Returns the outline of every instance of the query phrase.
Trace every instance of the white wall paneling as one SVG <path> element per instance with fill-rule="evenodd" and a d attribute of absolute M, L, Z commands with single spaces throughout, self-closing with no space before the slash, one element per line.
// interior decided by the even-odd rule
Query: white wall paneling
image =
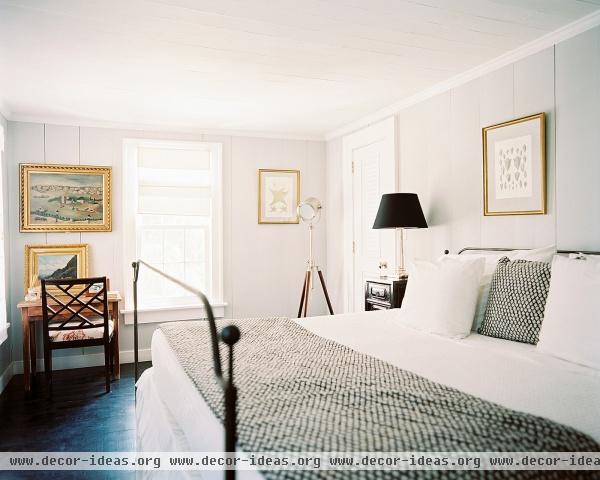
<path fill-rule="evenodd" d="M 327 212 L 325 225 L 326 229 L 327 247 L 326 264 L 327 284 L 334 312 L 344 312 L 344 269 L 342 249 L 344 238 L 344 217 L 339 213 L 343 212 L 343 186 L 341 181 L 343 168 L 342 151 L 342 137 L 327 142 L 327 149 L 326 176 L 327 180 L 326 197 L 323 208 Z"/>
<path fill-rule="evenodd" d="M 312 195 L 324 199 L 324 165 L 314 161 L 317 157 L 324 158 L 324 143 L 309 149 L 305 142 L 291 142 L 280 140 L 265 142 L 259 139 L 244 137 L 232 138 L 232 168 L 236 173 L 232 178 L 232 233 L 231 258 L 235 273 L 232 279 L 233 317 L 254 316 L 266 313 L 288 312 L 290 316 L 296 316 L 301 292 L 302 282 L 308 256 L 308 233 L 306 224 L 278 225 L 257 225 L 257 200 L 258 195 L 257 162 L 269 168 L 301 169 L 301 198 Z M 325 218 L 315 227 L 316 261 L 323 265 L 325 250 Z M 310 297 L 309 312 L 323 312 L 324 303 L 316 289 Z M 285 283 L 288 289 L 280 288 Z"/>
<path fill-rule="evenodd" d="M 80 164 L 80 131 L 79 127 L 71 126 L 51 125 L 45 125 L 45 160 L 47 164 Z"/>
<path fill-rule="evenodd" d="M 446 248 L 455 251 L 466 246 L 539 247 L 554 244 L 563 249 L 600 250 L 600 223 L 595 220 L 600 216 L 600 140 L 596 121 L 600 113 L 600 26 L 591 30 L 428 99 L 398 111 L 398 151 L 401 191 L 412 191 L 419 194 L 430 229 L 408 232 L 406 244 L 408 258 L 437 258 Z M 486 126 L 540 112 L 546 112 L 547 215 L 483 217 L 482 205 L 482 160 L 481 129 Z M 342 154 L 338 146 L 340 139 L 328 141 L 327 156 L 329 177 L 328 190 L 337 191 L 340 180 L 335 177 L 334 165 L 340 165 Z M 330 247 L 327 263 L 332 266 L 341 264 L 342 253 Z M 331 239 L 337 235 L 338 225 L 330 219 Z M 331 218 L 339 215 L 330 211 Z"/>
<path fill-rule="evenodd" d="M 0 125 L 4 131 L 4 153 L 0 150 L 2 190 L 4 210 L 3 215 L 5 273 L 4 279 L 7 316 L 7 322 L 10 322 L 11 302 L 10 292 L 11 288 L 10 282 L 11 278 L 10 268 L 12 263 L 10 256 L 9 234 L 10 230 L 10 216 L 7 212 L 10 198 L 8 176 L 8 152 L 9 148 L 8 127 L 7 122 L 4 117 L 0 113 Z M 11 336 L 14 328 L 8 328 L 8 337 L 4 342 L 0 344 L 0 392 L 12 376 L 11 359 Z"/>
<path fill-rule="evenodd" d="M 515 217 L 515 236 L 518 242 L 525 246 L 535 246 L 556 244 L 556 128 L 555 85 L 554 69 L 555 53 L 554 48 L 549 48 L 537 54 L 515 63 L 514 68 L 514 117 L 522 117 L 527 115 L 531 112 L 546 112 L 546 179 L 547 215 L 522 216 Z"/>
<path fill-rule="evenodd" d="M 452 194 L 453 174 L 451 156 L 451 141 L 450 136 L 451 118 L 450 114 L 451 96 L 448 92 L 405 110 L 399 116 L 399 133 L 400 191 L 418 193 L 428 224 L 428 230 L 409 230 L 405 233 L 407 257 L 429 257 L 443 252 L 450 240 L 450 222 L 453 199 Z"/>
<path fill-rule="evenodd" d="M 7 160 L 8 180 L 9 236 L 9 255 L 11 259 L 10 274 L 10 296 L 8 300 L 10 307 L 10 335 L 12 346 L 12 360 L 22 357 L 22 334 L 20 316 L 20 312 L 16 307 L 17 303 L 24 297 L 24 244 L 46 244 L 46 233 L 19 233 L 20 221 L 19 163 L 45 163 L 44 134 L 44 124 L 21 124 L 20 128 L 16 129 L 13 123 L 9 121 L 8 130 L 8 151 Z"/>
<path fill-rule="evenodd" d="M 9 154 L 7 158 L 10 214 L 10 257 L 14 259 L 10 272 L 10 294 L 13 361 L 21 360 L 22 350 L 20 314 L 14 306 L 23 298 L 23 252 L 25 243 L 88 243 L 90 247 L 90 274 L 109 276 L 112 290 L 122 290 L 125 282 L 131 282 L 131 276 L 122 264 L 122 142 L 124 138 L 143 138 L 219 142 L 223 144 L 224 215 L 224 277 L 226 317 L 271 316 L 296 316 L 308 251 L 307 225 L 257 225 L 258 168 L 288 168 L 301 170 L 301 195 L 325 199 L 325 143 L 317 141 L 274 139 L 179 133 L 140 131 L 9 122 Z M 19 233 L 19 180 L 18 163 L 56 163 L 112 166 L 113 186 L 112 206 L 113 232 L 65 233 Z M 316 256 L 325 272 L 327 208 L 316 229 Z M 101 359 L 98 348 L 66 350 L 65 355 L 73 355 L 73 365 L 87 364 L 82 355 L 91 359 Z M 133 327 L 121 322 L 120 349 L 125 352 L 133 349 Z M 156 324 L 142 324 L 140 328 L 140 350 L 148 349 Z M 325 302 L 316 294 L 311 297 L 310 311 L 314 314 L 326 313 Z"/>
<path fill-rule="evenodd" d="M 596 28 L 556 46 L 556 87 L 557 133 L 556 137 L 557 153 L 557 238 L 560 246 L 569 249 L 600 250 L 600 133 L 598 120 L 600 116 L 600 28 Z"/>
<path fill-rule="evenodd" d="M 450 224 L 450 237 L 455 245 L 460 245 L 464 246 L 481 244 L 481 230 L 483 205 L 482 190 L 476 186 L 481 185 L 483 181 L 482 168 L 476 167 L 482 164 L 481 148 L 480 95 L 479 82 L 473 81 L 451 91 L 451 105 L 450 136 L 451 140 L 450 158 L 452 166 L 453 179 L 451 183 L 452 213 L 452 220 Z M 464 188 L 463 185 L 469 185 L 471 188 Z M 428 231 L 422 234 L 427 235 Z"/>

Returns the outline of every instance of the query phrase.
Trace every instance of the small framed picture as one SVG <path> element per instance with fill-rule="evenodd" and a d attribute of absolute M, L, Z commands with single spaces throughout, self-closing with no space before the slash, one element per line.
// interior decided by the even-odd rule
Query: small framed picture
<path fill-rule="evenodd" d="M 545 146 L 545 113 L 541 113 L 483 128 L 483 170 L 484 216 L 503 215 L 529 215 L 546 213 L 546 169 Z"/>
<path fill-rule="evenodd" d="M 84 278 L 88 276 L 88 244 L 74 244 L 70 245 L 25 245 L 25 293 L 29 288 L 36 287 L 40 287 L 40 280 L 56 280 L 78 278 Z"/>
<path fill-rule="evenodd" d="M 296 224 L 300 222 L 297 213 L 297 209 L 300 199 L 300 170 L 287 170 L 259 169 L 259 176 L 258 224 Z"/>
<path fill-rule="evenodd" d="M 44 232 L 107 231 L 111 231 L 111 167 L 68 165 L 20 164 L 20 194 L 21 198 L 20 219 L 20 231 L 25 232 L 33 231 Z"/>

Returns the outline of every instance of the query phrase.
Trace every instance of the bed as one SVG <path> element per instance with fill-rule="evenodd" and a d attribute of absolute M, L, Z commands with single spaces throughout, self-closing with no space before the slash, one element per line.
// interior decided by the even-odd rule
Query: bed
<path fill-rule="evenodd" d="M 414 330 L 397 322 L 402 310 L 391 310 L 298 319 L 296 323 L 319 338 L 328 340 L 439 384 L 514 411 L 532 415 L 569 427 L 600 444 L 600 371 L 536 352 L 535 346 L 473 334 L 461 340 L 455 340 Z M 147 370 L 138 381 L 136 411 L 139 451 L 222 451 L 224 443 L 223 424 L 184 368 L 163 330 L 157 329 L 152 340 L 153 367 Z M 222 472 L 187 472 L 190 478 L 222 478 Z M 263 478 L 260 473 L 253 471 L 239 471 L 237 477 L 245 479 Z"/>

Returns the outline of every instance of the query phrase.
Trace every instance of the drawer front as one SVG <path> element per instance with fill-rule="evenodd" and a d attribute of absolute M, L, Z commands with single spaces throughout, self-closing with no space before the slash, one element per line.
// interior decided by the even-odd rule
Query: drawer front
<path fill-rule="evenodd" d="M 377 283 L 367 282 L 367 300 L 371 299 L 372 300 L 383 302 L 389 302 L 391 298 L 391 285 Z"/>

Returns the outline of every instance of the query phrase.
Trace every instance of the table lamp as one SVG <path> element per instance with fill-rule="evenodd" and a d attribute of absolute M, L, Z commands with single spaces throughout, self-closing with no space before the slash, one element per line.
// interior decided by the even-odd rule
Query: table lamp
<path fill-rule="evenodd" d="M 409 276 L 405 270 L 404 251 L 404 229 L 411 228 L 427 228 L 427 223 L 422 210 L 417 194 L 413 193 L 392 193 L 382 195 L 378 211 L 373 225 L 373 229 L 400 229 L 400 249 L 399 256 L 400 262 L 397 268 L 396 275 L 400 278 Z"/>

